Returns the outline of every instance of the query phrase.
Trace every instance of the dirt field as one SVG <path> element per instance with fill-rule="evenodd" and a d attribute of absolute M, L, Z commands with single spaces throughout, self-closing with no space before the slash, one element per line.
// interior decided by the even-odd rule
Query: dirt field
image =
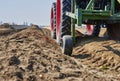
<path fill-rule="evenodd" d="M 61 53 L 61 49 L 60 48 L 55 41 L 55 40 L 51 39 L 50 34 L 50 30 L 45 28 L 40 30 L 37 26 L 33 26 L 26 29 L 20 31 L 16 31 L 10 27 L 5 28 L 1 26 L 0 37 L 0 81 L 120 81 L 120 41 L 109 40 L 102 38 L 84 38 L 80 40 L 74 48 L 74 49 L 73 53 L 71 57 L 65 55 Z M 102 35 L 104 31 L 104 29 L 103 28 L 101 34 Z M 3 33 L 2 29 L 3 30 L 5 31 Z"/>

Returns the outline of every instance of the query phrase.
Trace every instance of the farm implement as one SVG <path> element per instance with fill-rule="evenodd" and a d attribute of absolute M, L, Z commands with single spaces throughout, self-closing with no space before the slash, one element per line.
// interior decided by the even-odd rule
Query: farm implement
<path fill-rule="evenodd" d="M 72 53 L 73 47 L 75 43 L 75 31 L 76 25 L 79 26 L 83 25 L 81 24 L 85 24 L 87 25 L 86 30 L 87 28 L 87 34 L 90 36 L 98 36 L 100 31 L 100 26 L 103 24 L 105 24 L 107 29 L 107 34 L 110 39 L 120 40 L 120 1 L 118 0 L 55 0 L 57 1 L 52 4 L 51 13 L 51 28 L 52 38 L 56 39 L 58 44 L 62 46 L 62 52 L 67 55 L 71 55 Z"/>

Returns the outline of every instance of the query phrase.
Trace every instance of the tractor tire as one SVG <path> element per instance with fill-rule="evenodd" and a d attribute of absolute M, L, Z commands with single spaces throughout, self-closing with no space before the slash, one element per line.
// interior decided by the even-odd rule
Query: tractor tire
<path fill-rule="evenodd" d="M 116 23 L 112 24 L 108 24 L 107 27 L 107 31 L 108 37 L 109 39 L 120 40 L 120 23 Z"/>
<path fill-rule="evenodd" d="M 62 43 L 62 37 L 65 35 L 70 35 L 71 33 L 71 18 L 65 15 L 67 14 L 64 13 L 72 11 L 71 10 L 71 0 L 57 0 L 56 11 L 56 31 L 57 43 L 60 44 Z"/>
<path fill-rule="evenodd" d="M 52 4 L 51 13 L 51 37 L 54 39 L 56 39 L 56 3 L 54 3 Z"/>
<path fill-rule="evenodd" d="M 98 37 L 100 32 L 100 25 L 97 25 L 93 27 L 92 25 L 87 25 L 87 33 L 89 36 Z"/>
<path fill-rule="evenodd" d="M 101 29 L 100 25 L 96 25 L 93 29 L 92 36 L 97 37 L 98 37 L 100 32 L 100 27 Z"/>
<path fill-rule="evenodd" d="M 64 35 L 66 36 L 63 36 L 62 43 L 62 53 L 67 55 L 71 56 L 73 48 L 73 43 L 72 36 L 68 35 Z"/>

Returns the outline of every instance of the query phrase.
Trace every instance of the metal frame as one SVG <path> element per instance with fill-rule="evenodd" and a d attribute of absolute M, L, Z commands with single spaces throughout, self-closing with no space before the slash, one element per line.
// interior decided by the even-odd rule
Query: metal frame
<path fill-rule="evenodd" d="M 83 9 L 76 8 L 76 0 L 71 0 L 71 6 L 72 4 L 71 8 L 72 10 L 71 11 L 73 12 L 66 12 L 66 15 L 70 17 L 71 17 L 71 34 L 73 38 L 74 44 L 75 42 L 75 24 L 78 24 L 76 25 L 81 26 L 84 19 L 91 20 L 99 20 L 114 21 L 120 21 L 120 13 L 115 13 L 115 1 L 113 0 L 111 0 L 111 7 L 109 10 L 107 6 L 106 5 L 104 10 L 94 10 L 94 5 L 93 7 L 94 3 L 94 0 L 90 0 L 89 4 L 87 5 L 86 9 L 83 10 Z M 77 23 L 76 21 L 77 19 Z"/>

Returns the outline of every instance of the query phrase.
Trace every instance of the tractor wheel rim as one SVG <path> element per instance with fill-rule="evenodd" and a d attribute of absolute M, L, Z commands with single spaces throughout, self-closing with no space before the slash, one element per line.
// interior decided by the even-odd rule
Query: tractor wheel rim
<path fill-rule="evenodd" d="M 54 30 L 54 12 L 52 7 L 51 12 L 51 32 L 55 31 Z"/>
<path fill-rule="evenodd" d="M 88 35 L 92 35 L 93 31 L 93 25 L 91 25 L 87 24 L 86 30 L 87 28 L 87 33 Z"/>
<path fill-rule="evenodd" d="M 59 42 L 60 37 L 60 33 L 61 21 L 61 0 L 57 0 L 56 11 L 56 31 L 57 39 Z"/>

